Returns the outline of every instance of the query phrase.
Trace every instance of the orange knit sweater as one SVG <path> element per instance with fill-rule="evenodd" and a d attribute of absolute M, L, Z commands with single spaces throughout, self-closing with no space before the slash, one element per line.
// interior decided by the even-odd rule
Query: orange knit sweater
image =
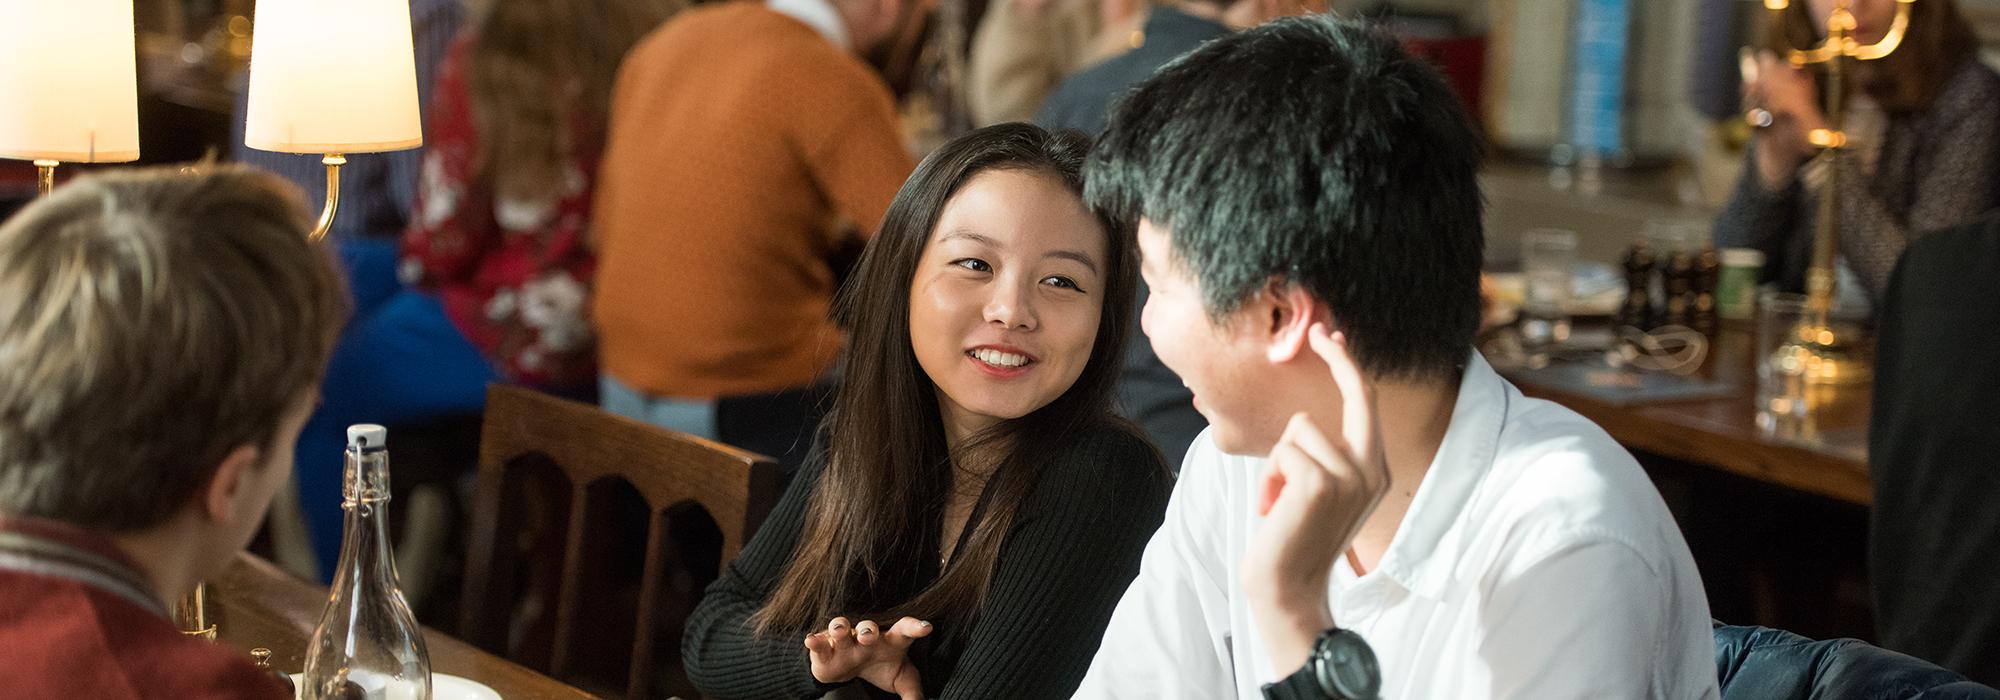
<path fill-rule="evenodd" d="M 602 369 L 620 382 L 651 395 L 696 398 L 767 393 L 809 385 L 830 367 L 844 340 L 828 316 L 835 283 L 826 260 L 845 222 L 872 233 L 913 163 L 900 141 L 892 95 L 873 70 L 802 23 L 751 1 L 687 9 L 633 48 L 620 69 L 593 215 L 599 259 L 592 316 L 599 333 Z"/>

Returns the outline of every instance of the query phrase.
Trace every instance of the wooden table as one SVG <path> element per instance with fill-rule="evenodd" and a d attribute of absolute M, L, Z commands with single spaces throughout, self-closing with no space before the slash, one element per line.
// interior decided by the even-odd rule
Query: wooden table
<path fill-rule="evenodd" d="M 1806 421 L 1760 426 L 1755 402 L 1754 327 L 1726 325 L 1714 338 L 1709 357 L 1697 374 L 1739 387 L 1727 397 L 1640 405 L 1618 405 L 1537 382 L 1517 371 L 1500 370 L 1527 395 L 1559 402 L 1593 421 L 1629 448 L 1712 467 L 1741 476 L 1864 506 L 1873 500 L 1866 455 L 1871 388 L 1866 384 L 1829 388 L 1809 398 L 1814 407 Z"/>
<path fill-rule="evenodd" d="M 264 560 L 246 553 L 241 555 L 221 576 L 209 583 L 209 611 L 222 642 L 242 650 L 263 646 L 272 650 L 272 666 L 292 673 L 303 669 L 305 646 L 329 597 L 326 589 L 295 577 Z M 586 699 L 591 695 L 519 665 L 480 650 L 440 632 L 425 627 L 426 643 L 434 671 L 469 678 L 491 687 L 506 699 Z"/>

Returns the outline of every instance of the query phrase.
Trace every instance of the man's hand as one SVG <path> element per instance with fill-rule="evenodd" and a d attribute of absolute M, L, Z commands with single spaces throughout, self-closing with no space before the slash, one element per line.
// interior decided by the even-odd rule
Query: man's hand
<path fill-rule="evenodd" d="M 1253 537 L 1243 560 L 1242 578 L 1259 631 L 1271 653 L 1274 668 L 1282 674 L 1303 665 L 1318 634 L 1334 625 L 1327 598 L 1332 565 L 1388 490 L 1391 482 L 1383 455 L 1372 387 L 1351 357 L 1343 335 L 1330 335 L 1324 324 L 1315 324 L 1308 333 L 1312 349 L 1326 361 L 1341 398 L 1338 437 L 1331 436 L 1304 413 L 1294 415 L 1269 457 L 1258 495 L 1259 512 L 1266 518 Z"/>
<path fill-rule="evenodd" d="M 821 683 L 840 683 L 859 678 L 883 690 L 895 693 L 903 700 L 924 700 L 919 673 L 905 654 L 913 640 L 929 635 L 932 628 L 930 623 L 905 616 L 884 633 L 873 620 L 864 620 L 851 625 L 845 617 L 835 617 L 825 631 L 813 633 L 805 638 L 813 676 Z"/>

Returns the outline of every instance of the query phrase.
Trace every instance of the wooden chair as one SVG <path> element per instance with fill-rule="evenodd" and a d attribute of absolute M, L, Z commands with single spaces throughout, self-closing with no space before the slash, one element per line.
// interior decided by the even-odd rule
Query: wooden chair
<path fill-rule="evenodd" d="M 768 513 L 778 494 L 779 471 L 767 457 L 605 413 L 597 408 L 514 387 L 494 386 L 488 391 L 458 632 L 465 640 L 561 679 L 615 692 L 620 675 L 628 698 L 664 692 L 693 695 L 679 670 L 678 631 L 703 588 L 740 549 Z M 708 527 L 719 532 L 719 552 L 707 551 L 708 562 L 686 562 L 704 556 L 675 535 Z M 635 582 L 619 580 L 640 563 Z M 643 530 L 643 555 L 629 554 L 639 542 Z"/>

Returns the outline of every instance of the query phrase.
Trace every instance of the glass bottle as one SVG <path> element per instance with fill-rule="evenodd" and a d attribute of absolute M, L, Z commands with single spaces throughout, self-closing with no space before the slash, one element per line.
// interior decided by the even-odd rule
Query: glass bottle
<path fill-rule="evenodd" d="M 390 497 L 385 427 L 363 423 L 349 427 L 343 486 L 344 537 L 333 580 L 331 598 L 311 638 L 300 687 L 306 700 L 359 698 L 391 700 L 428 700 L 431 696 L 430 662 L 421 632 L 400 589 L 388 536 L 387 505 Z"/>

